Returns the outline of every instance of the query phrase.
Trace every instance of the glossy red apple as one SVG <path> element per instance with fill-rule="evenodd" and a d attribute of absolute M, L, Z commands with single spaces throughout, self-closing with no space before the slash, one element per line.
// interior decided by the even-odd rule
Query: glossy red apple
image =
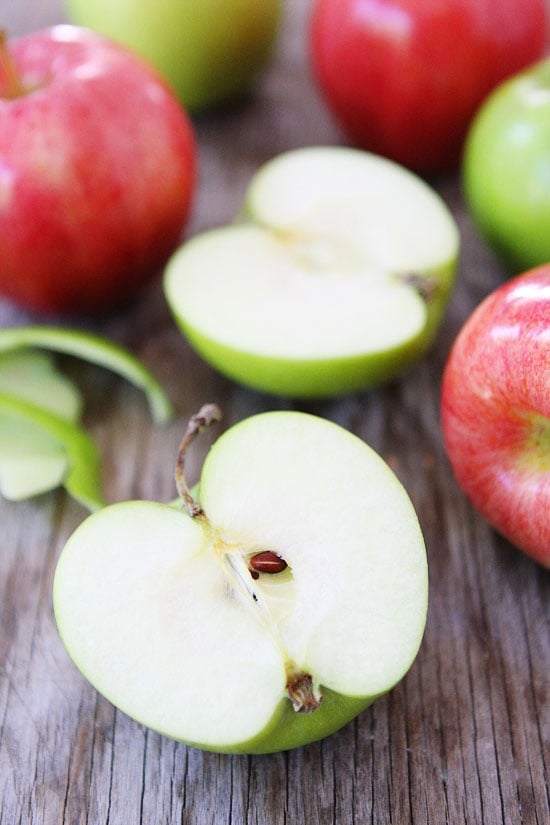
<path fill-rule="evenodd" d="M 315 0 L 310 31 L 312 62 L 322 92 L 341 126 L 355 144 L 389 157 L 420 172 L 437 172 L 457 166 L 468 124 L 483 99 L 496 84 L 540 57 L 547 41 L 547 4 L 544 0 L 362 0 Z"/>
<path fill-rule="evenodd" d="M 470 316 L 459 333 L 451 351 L 443 376 L 441 413 L 444 439 L 450 461 L 458 482 L 477 510 L 500 532 L 519 548 L 546 567 L 550 567 L 550 263 L 531 270 L 506 283 L 487 297 Z"/>
<path fill-rule="evenodd" d="M 188 215 L 195 177 L 195 143 L 188 117 L 175 97 L 158 74 L 134 54 L 80 27 L 58 26 L 17 39 L 0 47 L 0 293 L 33 311 L 84 314 L 105 310 L 129 300 L 141 285 L 156 274 L 179 241 Z"/>

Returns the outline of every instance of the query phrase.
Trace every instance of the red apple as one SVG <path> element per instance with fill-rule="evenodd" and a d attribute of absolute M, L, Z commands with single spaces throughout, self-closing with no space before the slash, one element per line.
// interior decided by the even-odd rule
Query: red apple
<path fill-rule="evenodd" d="M 58 26 L 0 45 L 0 293 L 33 311 L 61 313 L 90 313 L 105 310 L 128 300 L 144 282 L 156 274 L 179 241 L 188 215 L 195 177 L 195 142 L 188 117 L 163 79 L 139 57 L 88 30 L 71 26 Z"/>
<path fill-rule="evenodd" d="M 441 414 L 444 439 L 449 458 L 458 482 L 477 510 L 500 532 L 519 548 L 546 567 L 550 567 L 550 264 L 545 264 L 514 278 L 489 295 L 470 316 L 459 333 L 451 351 L 443 377 Z"/>
<path fill-rule="evenodd" d="M 344 130 L 356 145 L 389 157 L 420 172 L 437 172 L 457 166 L 468 125 L 481 102 L 495 85 L 541 56 L 546 45 L 547 23 L 547 0 L 370 0 L 315 0 L 310 31 L 312 62 L 322 92 Z"/>

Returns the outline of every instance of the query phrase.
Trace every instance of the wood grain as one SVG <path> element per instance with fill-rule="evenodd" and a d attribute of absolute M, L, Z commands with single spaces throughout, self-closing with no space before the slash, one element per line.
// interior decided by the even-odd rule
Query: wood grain
<path fill-rule="evenodd" d="M 322 742 L 286 753 L 262 757 L 232 757 L 199 752 L 138 726 L 99 696 L 76 671 L 59 641 L 52 614 L 51 587 L 56 561 L 65 540 L 84 517 L 84 511 L 59 491 L 22 504 L 0 503 L 0 825 L 280 825 L 304 823 L 451 825 L 543 825 L 550 821 L 548 794 L 549 576 L 490 529 L 464 499 L 452 477 L 443 451 L 438 416 L 440 379 L 446 355 L 460 325 L 480 299 L 507 276 L 476 234 L 463 203 L 457 178 L 431 180 L 452 209 L 461 227 L 463 251 L 458 282 L 441 334 L 431 354 L 399 382 L 381 390 L 332 401 L 299 405 L 239 388 L 214 373 L 194 355 L 173 326 L 158 282 L 122 313 L 94 322 L 74 320 L 130 347 L 155 371 L 175 402 L 179 417 L 170 427 L 154 428 L 140 393 L 102 370 L 65 359 L 64 365 L 82 387 L 86 398 L 86 424 L 103 453 L 105 494 L 110 502 L 135 497 L 167 500 L 174 495 L 173 462 L 186 419 L 205 401 L 216 401 L 225 411 L 224 426 L 260 410 L 297 407 L 335 420 L 365 439 L 389 461 L 411 494 L 426 537 L 430 569 L 430 609 L 424 642 L 415 664 L 403 682 L 344 729 Z M 309 1 L 289 1 L 275 57 L 250 98 L 231 109 L 194 119 L 202 158 L 200 184 L 189 233 L 226 222 L 235 213 L 251 173 L 267 158 L 298 145 L 343 142 L 312 85 L 304 45 Z M 3 24 L 14 35 L 65 19 L 61 0 L 2 0 Z M 190 451 L 190 475 L 195 477 L 214 433 L 207 433 Z M 0 324 L 7 326 L 36 320 L 0 301 Z"/>

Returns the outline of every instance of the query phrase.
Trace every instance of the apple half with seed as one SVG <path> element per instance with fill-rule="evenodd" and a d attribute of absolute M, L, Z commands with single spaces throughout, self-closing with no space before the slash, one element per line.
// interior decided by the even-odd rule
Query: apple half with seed
<path fill-rule="evenodd" d="M 324 397 L 364 389 L 396 377 L 421 356 L 432 342 L 444 313 L 454 279 L 459 249 L 459 235 L 454 219 L 440 196 L 416 175 L 386 159 L 354 149 L 341 147 L 311 147 L 290 151 L 270 161 L 255 174 L 247 193 L 243 213 L 235 224 L 207 231 L 186 242 L 169 260 L 165 273 L 165 294 L 175 318 L 185 336 L 203 358 L 228 377 L 259 390 L 289 397 Z"/>
<path fill-rule="evenodd" d="M 119 502 L 91 515 L 76 530 L 60 555 L 54 582 L 54 610 L 60 634 L 73 661 L 97 690 L 129 716 L 165 735 L 211 751 L 260 754 L 292 748 L 323 737 L 340 728 L 404 676 L 417 654 L 425 626 L 427 603 L 427 561 L 422 533 L 410 499 L 391 469 L 368 445 L 336 424 L 305 413 L 285 411 L 264 413 L 245 420 L 225 431 L 207 454 L 197 493 L 188 491 L 183 466 L 184 451 L 200 429 L 220 416 L 215 405 L 208 405 L 192 418 L 177 456 L 176 479 L 183 506 L 145 502 Z"/>

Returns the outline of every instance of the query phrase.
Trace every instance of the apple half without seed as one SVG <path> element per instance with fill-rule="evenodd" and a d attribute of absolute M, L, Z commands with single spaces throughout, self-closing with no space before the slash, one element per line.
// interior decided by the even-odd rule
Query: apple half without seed
<path fill-rule="evenodd" d="M 162 734 L 208 750 L 241 753 L 264 753 L 288 749 L 322 738 L 341 727 L 402 678 L 417 655 L 425 626 L 427 605 L 427 564 L 423 537 L 411 501 L 388 465 L 363 441 L 332 422 L 302 412 L 268 412 L 247 419 L 227 430 L 215 443 L 206 458 L 197 494 L 188 492 L 183 471 L 183 453 L 192 436 L 217 416 L 216 408 L 206 406 L 191 422 L 178 456 L 176 477 L 184 508 L 150 502 L 126 502 L 112 505 L 87 518 L 69 539 L 59 559 L 52 593 L 59 632 L 72 660 L 97 690 L 129 716 Z"/>
<path fill-rule="evenodd" d="M 203 358 L 232 379 L 262 391 L 293 397 L 324 397 L 364 389 L 397 376 L 422 355 L 432 342 L 444 313 L 454 279 L 459 249 L 459 235 L 454 219 L 440 196 L 413 173 L 383 158 L 355 149 L 340 147 L 311 147 L 290 151 L 268 162 L 251 180 L 240 222 L 195 236 L 174 253 L 165 270 L 165 294 L 175 318 L 185 336 Z"/>

